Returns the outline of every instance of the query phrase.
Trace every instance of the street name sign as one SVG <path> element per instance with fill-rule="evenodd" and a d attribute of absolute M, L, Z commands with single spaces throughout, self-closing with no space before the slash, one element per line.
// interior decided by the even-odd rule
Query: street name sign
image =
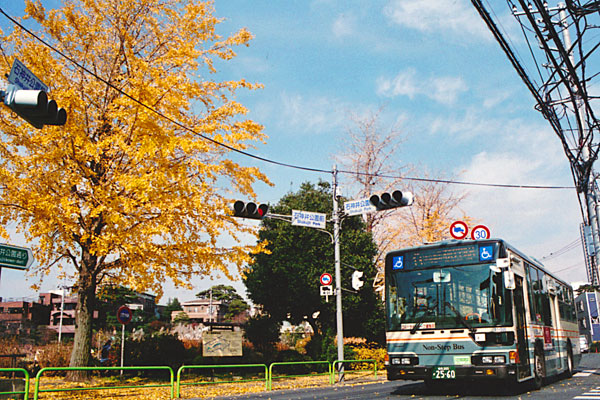
<path fill-rule="evenodd" d="M 26 270 L 33 264 L 34 260 L 33 254 L 30 248 L 21 247 L 5 244 L 0 244 L 0 267 L 22 270 Z"/>
<path fill-rule="evenodd" d="M 344 205 L 344 211 L 346 215 L 351 216 L 367 213 L 371 213 L 377 211 L 376 206 L 372 205 L 369 198 L 364 198 L 345 202 Z"/>
<path fill-rule="evenodd" d="M 49 88 L 34 74 L 21 62 L 15 58 L 10 72 L 8 77 L 8 81 L 14 85 L 22 89 L 27 90 L 42 90 L 48 92 Z"/>
<path fill-rule="evenodd" d="M 304 211 L 296 210 L 292 210 L 292 225 L 299 226 L 324 229 L 326 228 L 326 214 Z"/>

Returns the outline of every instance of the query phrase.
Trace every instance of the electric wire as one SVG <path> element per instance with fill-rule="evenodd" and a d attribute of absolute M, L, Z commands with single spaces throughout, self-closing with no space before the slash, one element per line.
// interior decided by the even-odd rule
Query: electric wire
<path fill-rule="evenodd" d="M 566 245 L 560 249 L 550 253 L 548 255 L 541 258 L 542 261 L 546 261 L 560 256 L 579 247 L 580 246 L 582 242 L 580 238 L 579 238 L 574 241 Z"/>
<path fill-rule="evenodd" d="M 289 163 L 282 162 L 256 155 L 246 151 L 241 150 L 216 140 L 200 133 L 184 125 L 171 117 L 148 105 L 121 89 L 115 86 L 111 83 L 55 47 L 28 29 L 8 14 L 0 6 L 0 13 L 15 25 L 32 37 L 75 66 L 142 107 L 182 129 L 225 149 L 256 160 L 284 167 L 300 170 L 330 174 L 334 171 L 324 169 L 308 167 Z M 557 189 L 561 190 L 566 189 L 571 190 L 576 187 L 570 186 L 524 185 L 516 184 L 504 184 L 473 182 L 400 176 L 394 176 L 382 174 L 377 174 L 339 170 L 338 172 L 351 175 L 360 175 L 411 181 L 428 182 L 446 184 L 462 185 L 486 187 L 526 189 Z M 535 92 L 532 85 L 530 90 Z"/>

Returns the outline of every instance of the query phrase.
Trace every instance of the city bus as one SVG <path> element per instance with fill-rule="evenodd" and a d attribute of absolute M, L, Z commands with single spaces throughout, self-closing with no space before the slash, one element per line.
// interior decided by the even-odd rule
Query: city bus
<path fill-rule="evenodd" d="M 429 385 L 445 381 L 468 380 L 492 380 L 516 383 L 529 381 L 538 390 L 546 378 L 561 374 L 569 378 L 581 358 L 579 335 L 572 287 L 544 269 L 541 263 L 525 255 L 501 239 L 482 240 L 452 240 L 389 252 L 385 260 L 386 335 L 387 346 L 386 367 L 389 380 L 423 380 Z"/>

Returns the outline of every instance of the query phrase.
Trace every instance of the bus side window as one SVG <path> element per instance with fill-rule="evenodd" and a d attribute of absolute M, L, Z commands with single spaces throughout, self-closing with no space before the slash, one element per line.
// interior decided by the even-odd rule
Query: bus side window
<path fill-rule="evenodd" d="M 540 281 L 540 287 L 541 289 L 539 293 L 539 302 L 541 306 L 542 314 L 542 318 L 544 325 L 548 326 L 552 326 L 552 318 L 550 302 L 550 296 L 546 276 L 544 272 L 538 270 L 538 277 Z"/>
<path fill-rule="evenodd" d="M 537 272 L 530 264 L 526 263 L 526 270 L 528 290 L 528 295 L 530 314 L 530 318 L 533 323 L 538 321 L 537 315 L 539 315 L 537 309 L 536 310 L 535 294 L 537 287 Z"/>

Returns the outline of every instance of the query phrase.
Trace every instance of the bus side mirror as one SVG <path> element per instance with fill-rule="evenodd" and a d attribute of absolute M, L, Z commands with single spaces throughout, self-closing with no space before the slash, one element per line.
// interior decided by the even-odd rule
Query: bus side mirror
<path fill-rule="evenodd" d="M 509 290 L 513 290 L 516 288 L 515 277 L 514 272 L 509 270 L 508 271 L 504 271 L 504 284 L 505 288 Z"/>

